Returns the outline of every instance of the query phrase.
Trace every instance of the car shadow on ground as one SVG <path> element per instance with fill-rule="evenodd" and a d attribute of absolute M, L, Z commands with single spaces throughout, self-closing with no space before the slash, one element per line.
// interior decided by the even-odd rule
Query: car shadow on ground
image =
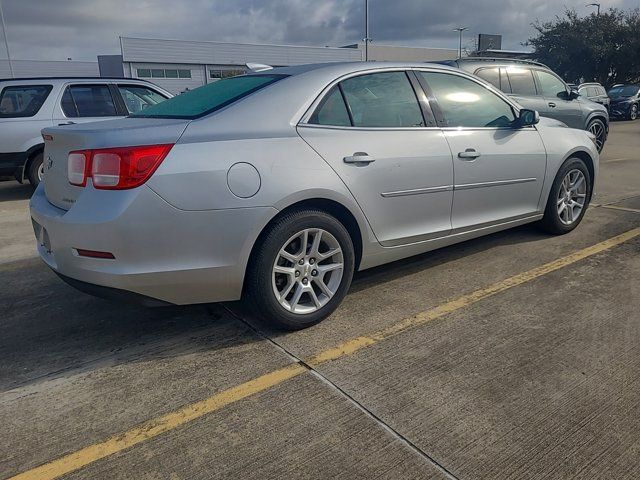
<path fill-rule="evenodd" d="M 23 200 L 28 200 L 32 195 L 34 190 L 30 184 L 21 184 L 14 180 L 0 180 L 0 202 Z"/>
<path fill-rule="evenodd" d="M 0 284 L 8 286 L 0 292 L 0 392 L 54 378 L 126 363 L 147 361 L 222 349 L 264 340 L 254 329 L 254 325 L 266 335 L 276 337 L 284 334 L 255 320 L 239 302 L 178 307 L 147 308 L 99 299 L 77 291 L 63 283 L 36 258 L 5 264 L 0 267 Z M 547 237 L 534 227 L 524 226 L 361 272 L 356 275 L 350 292 L 358 291 L 377 286 L 403 276 L 425 271 L 435 266 L 500 246 L 539 240 Z"/>

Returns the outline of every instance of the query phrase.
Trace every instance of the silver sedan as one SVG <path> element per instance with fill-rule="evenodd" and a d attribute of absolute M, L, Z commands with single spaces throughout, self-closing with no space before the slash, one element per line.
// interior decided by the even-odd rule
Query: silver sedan
<path fill-rule="evenodd" d="M 45 129 L 45 174 L 29 205 L 41 258 L 62 278 L 79 289 L 102 296 L 133 299 L 146 304 L 186 304 L 246 299 L 260 316 L 282 328 L 297 329 L 316 324 L 335 310 L 346 294 L 355 272 L 533 221 L 554 235 L 569 232 L 580 223 L 592 197 L 599 159 L 593 135 L 538 116 L 477 77 L 443 66 L 417 64 L 349 63 L 280 68 L 218 81 L 151 107 L 126 119 Z"/>

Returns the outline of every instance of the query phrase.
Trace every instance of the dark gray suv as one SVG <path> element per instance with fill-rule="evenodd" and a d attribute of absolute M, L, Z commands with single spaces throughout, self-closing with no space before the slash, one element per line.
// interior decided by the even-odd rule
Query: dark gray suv
<path fill-rule="evenodd" d="M 576 92 L 571 90 L 565 82 L 545 65 L 533 61 L 480 57 L 468 57 L 460 59 L 442 62 L 462 69 L 478 76 L 514 98 L 519 104 L 528 109 L 536 110 L 543 116 L 556 119 L 573 128 L 588 130 L 596 136 L 598 150 L 602 151 L 608 135 L 609 125 L 608 111 L 604 106 L 582 97 Z"/>

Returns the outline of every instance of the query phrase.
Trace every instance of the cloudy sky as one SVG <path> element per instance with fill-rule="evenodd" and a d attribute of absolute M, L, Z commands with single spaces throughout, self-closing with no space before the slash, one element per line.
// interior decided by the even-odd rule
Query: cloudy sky
<path fill-rule="evenodd" d="M 363 0 L 48 0 L 0 0 L 4 10 L 11 56 L 16 59 L 95 60 L 97 54 L 120 53 L 118 36 L 131 36 L 202 40 L 338 46 L 359 41 L 364 37 Z M 503 48 L 521 48 L 520 43 L 527 40 L 531 32 L 530 24 L 537 19 L 549 20 L 569 6 L 585 14 L 593 10 L 584 6 L 592 0 L 370 0 L 370 33 L 375 42 L 382 44 L 395 44 L 457 48 L 457 34 L 451 31 L 455 25 L 469 26 L 469 37 L 482 33 L 501 33 L 504 37 Z M 639 8 L 640 0 L 599 0 L 603 8 Z M 0 36 L 0 58 L 7 57 Z"/>

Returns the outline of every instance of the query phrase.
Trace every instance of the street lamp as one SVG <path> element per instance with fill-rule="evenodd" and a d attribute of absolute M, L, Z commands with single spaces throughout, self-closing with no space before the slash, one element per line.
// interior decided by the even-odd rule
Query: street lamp
<path fill-rule="evenodd" d="M 14 78 L 13 66 L 12 65 L 6 31 L 6 26 L 3 13 L 1 0 L 0 1 L 0 21 L 2 28 L 6 50 L 8 63 L 10 72 L 11 78 Z"/>
<path fill-rule="evenodd" d="M 599 17 L 600 13 L 601 5 L 600 3 L 589 3 L 591 4 L 587 4 L 586 7 L 597 7 L 597 14 Z"/>
<path fill-rule="evenodd" d="M 463 32 L 469 29 L 468 27 L 457 27 L 459 28 L 454 28 L 453 31 L 455 31 L 459 32 L 459 58 L 463 57 L 462 56 L 462 44 Z"/>
<path fill-rule="evenodd" d="M 369 37 L 369 11 L 368 0 L 365 0 L 365 36 L 364 40 L 365 46 L 365 61 L 368 61 L 368 45 L 371 40 Z"/>

